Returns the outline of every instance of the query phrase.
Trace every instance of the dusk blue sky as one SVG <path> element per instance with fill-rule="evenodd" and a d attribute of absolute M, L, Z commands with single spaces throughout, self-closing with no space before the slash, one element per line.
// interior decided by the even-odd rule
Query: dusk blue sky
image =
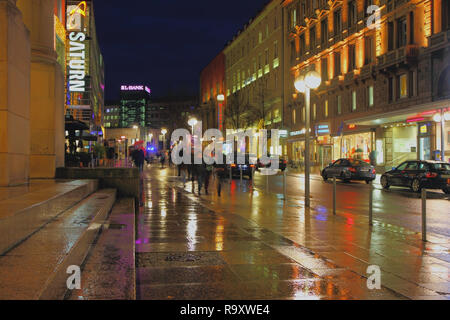
<path fill-rule="evenodd" d="M 224 1 L 214 0 L 194 0 L 190 1 L 172 0 L 94 0 L 95 12 L 98 37 L 106 65 L 105 75 L 106 79 L 106 100 L 118 99 L 120 84 L 144 84 L 150 87 L 154 96 L 163 96 L 169 93 L 198 95 L 200 71 L 219 53 L 238 30 L 266 4 L 268 0 L 228 0 Z"/>

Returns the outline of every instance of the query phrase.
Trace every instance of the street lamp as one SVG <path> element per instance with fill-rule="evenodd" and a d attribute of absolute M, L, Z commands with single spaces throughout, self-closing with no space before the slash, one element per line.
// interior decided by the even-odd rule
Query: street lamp
<path fill-rule="evenodd" d="M 189 118 L 188 124 L 191 126 L 192 130 L 192 135 L 194 135 L 194 127 L 197 125 L 198 121 L 196 118 L 191 118 L 190 120 Z"/>
<path fill-rule="evenodd" d="M 305 94 L 305 115 L 306 119 L 305 124 L 305 186 L 305 207 L 310 208 L 310 132 L 311 128 L 310 117 L 310 91 L 316 89 L 320 86 L 321 82 L 321 78 L 317 71 L 309 71 L 305 76 L 301 76 L 297 78 L 294 84 L 296 90 L 300 92 Z"/>
<path fill-rule="evenodd" d="M 167 130 L 163 128 L 161 131 L 161 132 L 163 136 L 163 151 L 165 151 L 166 147 L 166 142 L 165 137 L 167 133 Z"/>

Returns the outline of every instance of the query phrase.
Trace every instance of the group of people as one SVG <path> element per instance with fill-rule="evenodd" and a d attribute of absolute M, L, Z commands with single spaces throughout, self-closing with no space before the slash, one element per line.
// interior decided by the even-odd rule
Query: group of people
<path fill-rule="evenodd" d="M 222 165 L 210 165 L 204 163 L 200 164 L 182 164 L 178 166 L 178 174 L 182 179 L 185 187 L 187 181 L 191 180 L 194 192 L 194 184 L 196 180 L 198 188 L 197 190 L 199 196 L 201 194 L 203 188 L 206 195 L 208 195 L 208 191 L 210 183 L 212 176 L 216 180 L 217 184 L 217 188 L 218 196 L 222 195 L 221 194 L 222 182 L 226 175 L 225 172 L 225 167 Z"/>

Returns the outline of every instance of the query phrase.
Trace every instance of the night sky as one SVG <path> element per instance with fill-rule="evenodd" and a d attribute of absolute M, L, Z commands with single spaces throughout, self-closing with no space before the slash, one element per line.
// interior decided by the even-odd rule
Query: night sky
<path fill-rule="evenodd" d="M 106 66 L 105 74 L 106 82 L 106 100 L 118 99 L 120 85 L 146 84 L 150 87 L 155 98 L 167 95 L 199 95 L 199 73 L 224 47 L 227 41 L 232 39 L 238 30 L 266 4 L 268 0 L 194 0 L 190 1 L 172 0 L 94 0 L 97 34 Z"/>

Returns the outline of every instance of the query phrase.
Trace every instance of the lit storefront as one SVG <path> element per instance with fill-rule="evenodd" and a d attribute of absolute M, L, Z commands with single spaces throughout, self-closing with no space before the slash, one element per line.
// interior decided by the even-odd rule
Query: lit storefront
<path fill-rule="evenodd" d="M 416 106 L 408 109 L 408 111 L 403 110 L 391 112 L 383 115 L 372 116 L 352 122 L 357 125 L 372 125 L 375 129 L 375 137 L 371 137 L 375 143 L 375 155 L 377 168 L 387 170 L 409 160 L 439 160 L 450 161 L 450 108 L 448 108 L 450 101 L 445 100 L 443 101 Z M 359 143 L 363 145 L 370 144 L 368 138 L 360 134 Z M 366 155 L 366 147 L 362 147 L 363 154 Z M 343 152 L 347 151 L 344 141 Z M 444 157 L 442 157 L 442 150 L 444 150 Z M 334 144 L 335 150 L 337 141 Z"/>

